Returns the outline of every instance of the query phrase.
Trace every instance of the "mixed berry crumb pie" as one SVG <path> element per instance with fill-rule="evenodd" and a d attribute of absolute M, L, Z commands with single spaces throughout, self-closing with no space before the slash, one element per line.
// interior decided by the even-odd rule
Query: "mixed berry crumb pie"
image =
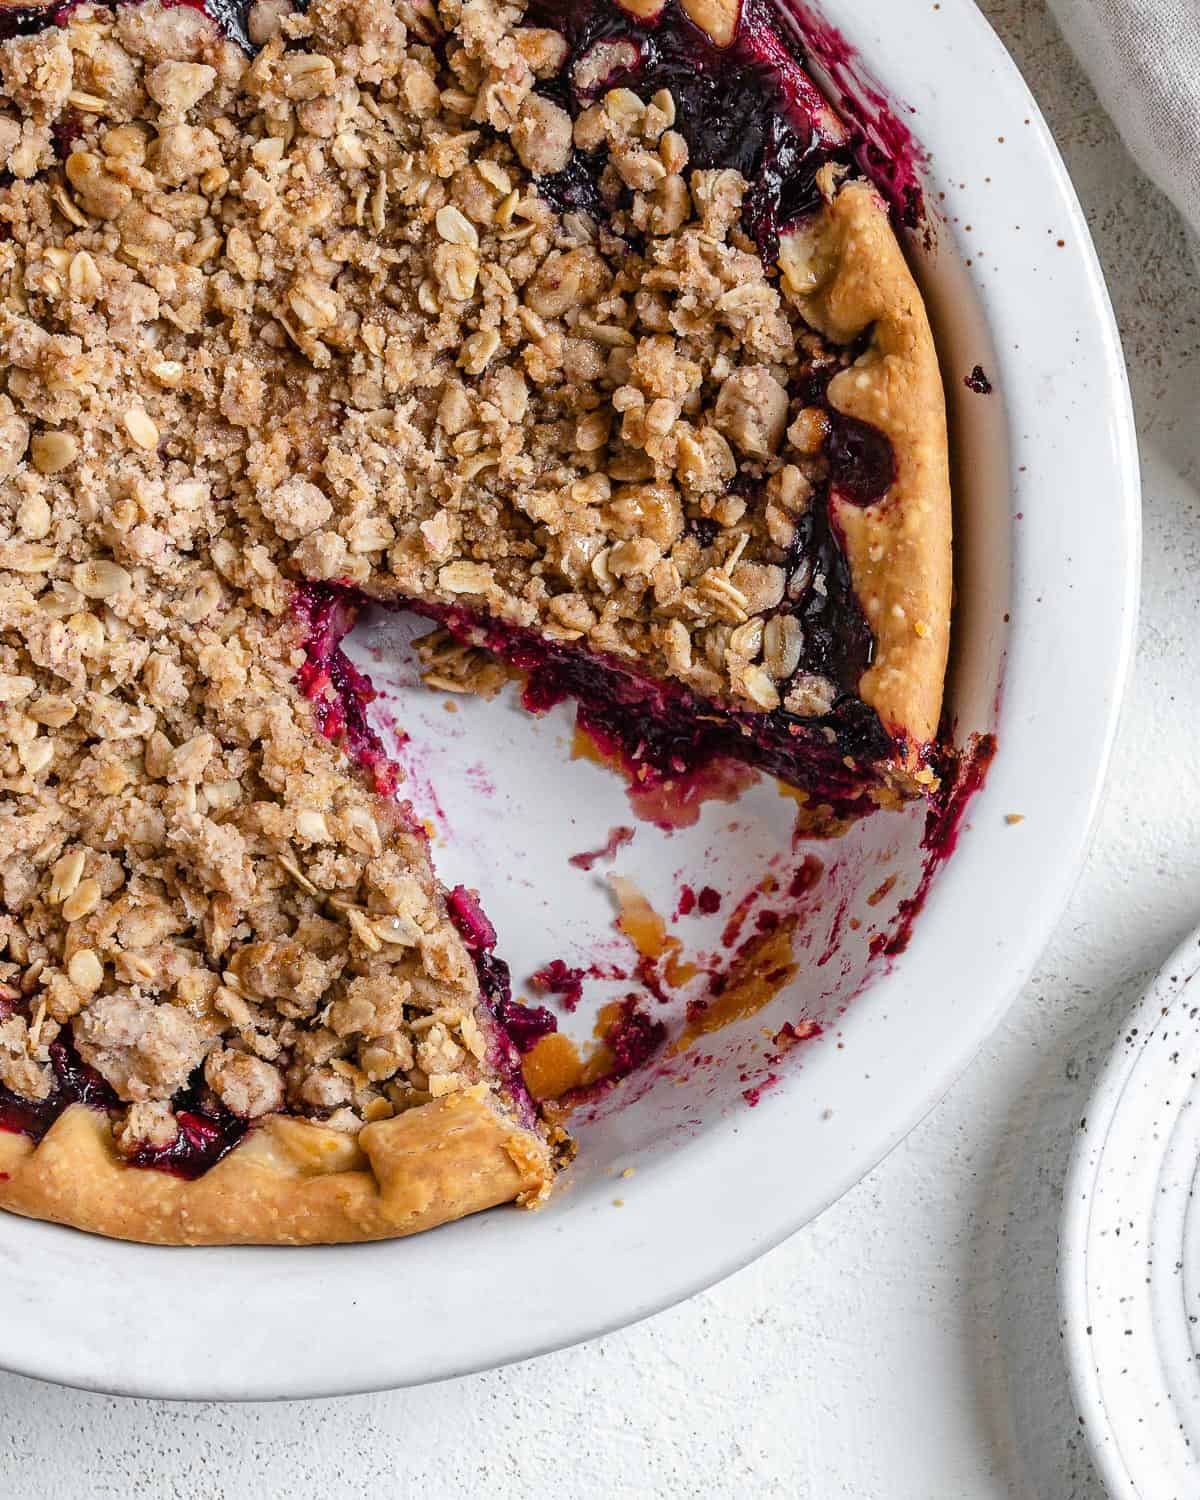
<path fill-rule="evenodd" d="M 338 0 L 18 6 L 0 6 L 0 1207 L 110 1235 L 161 1243 L 317 1243 L 401 1236 L 502 1202 L 540 1202 L 572 1144 L 526 1092 L 506 970 L 477 896 L 436 882 L 427 839 L 365 714 L 371 691 L 339 646 L 365 600 L 416 611 L 430 622 L 418 649 L 432 687 L 485 692 L 516 671 L 532 711 L 569 697 L 595 740 L 644 782 L 733 757 L 796 786 L 814 825 L 828 828 L 932 789 L 949 628 L 951 532 L 944 399 L 928 319 L 893 228 L 916 210 L 863 175 L 861 141 L 817 89 L 767 0 Z"/>

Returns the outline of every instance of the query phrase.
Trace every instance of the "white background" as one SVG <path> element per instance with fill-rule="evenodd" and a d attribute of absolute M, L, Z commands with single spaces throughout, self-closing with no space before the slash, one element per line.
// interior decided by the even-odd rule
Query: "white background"
<path fill-rule="evenodd" d="M 981 0 L 1045 109 L 1081 195 L 1108 276 L 1130 363 L 1143 452 L 1146 557 L 1140 650 L 1096 847 L 1049 951 L 1000 1030 L 946 1102 L 864 1182 L 809 1229 L 717 1288 L 636 1328 L 526 1365 L 413 1392 L 284 1406 L 174 1405 L 88 1396 L 0 1374 L 0 1495 L 55 1500 L 88 1497 L 272 1497 L 484 1494 L 501 1497 L 774 1495 L 816 1500 L 1102 1500 L 1067 1392 L 1057 1327 L 1054 1272 L 1060 1191 L 1072 1135 L 1112 1036 L 1145 979 L 1200 916 L 1198 645 L 1200 612 L 1200 286 L 1181 231 L 1164 202 L 1137 176 L 1038 0 Z"/>

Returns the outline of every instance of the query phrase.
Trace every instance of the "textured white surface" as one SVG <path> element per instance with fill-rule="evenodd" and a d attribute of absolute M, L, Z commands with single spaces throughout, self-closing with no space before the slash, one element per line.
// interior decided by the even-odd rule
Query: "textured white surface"
<path fill-rule="evenodd" d="M 1200 443 L 1195 414 L 1200 366 L 1200 293 L 1181 230 L 1156 192 L 1140 182 L 1037 0 L 986 0 L 983 6 L 1033 85 L 1063 148 L 1096 234 L 1127 344 L 1144 448 L 1147 550 L 1141 648 L 1099 838 L 1086 874 L 1042 964 L 993 1041 L 944 1105 L 870 1177 L 809 1229 L 723 1285 L 641 1326 L 525 1366 L 409 1393 L 282 1407 L 175 1406 L 86 1396 L 0 1375 L 0 1487 L 3 1493 L 66 1500 L 87 1496 L 278 1497 L 352 1493 L 546 1495 L 726 1495 L 752 1486 L 754 1494 L 862 1500 L 1101 1500 L 1070 1407 L 1057 1332 L 1054 1269 L 1060 1190 L 1073 1131 L 1119 1018 L 1200 909 L 1194 641 L 1200 638 Z M 237 1339 L 237 1309 L 229 1309 L 229 1338 Z"/>
<path fill-rule="evenodd" d="M 1200 86 L 1200 0 L 1050 0 L 1053 10 L 1132 154 L 1149 176 L 1170 196 L 1195 231 L 1200 232 L 1200 117 L 1194 105 Z"/>

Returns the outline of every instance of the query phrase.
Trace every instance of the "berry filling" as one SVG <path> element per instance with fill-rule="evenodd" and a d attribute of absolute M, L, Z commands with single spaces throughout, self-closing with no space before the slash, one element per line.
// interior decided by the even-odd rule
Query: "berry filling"
<path fill-rule="evenodd" d="M 522 1055 L 528 1054 L 542 1037 L 557 1030 L 557 1017 L 545 1007 L 531 1007 L 510 1000 L 501 1003 L 498 1015 L 508 1034 Z"/>
<path fill-rule="evenodd" d="M 164 1146 L 142 1145 L 126 1159 L 131 1166 L 156 1168 L 190 1180 L 200 1176 L 224 1157 L 238 1144 L 249 1128 L 247 1122 L 237 1117 L 213 1098 L 203 1086 L 202 1073 L 198 1069 L 186 1089 L 173 1100 L 178 1130 L 175 1140 Z"/>
<path fill-rule="evenodd" d="M 687 140 L 692 167 L 736 169 L 749 181 L 742 224 L 766 258 L 773 258 L 781 231 L 820 202 L 815 174 L 827 160 L 849 160 L 844 130 L 777 31 L 764 0 L 751 0 L 744 6 L 733 44 L 718 48 L 671 0 L 652 19 L 642 20 L 608 0 L 537 1 L 528 12 L 529 21 L 561 31 L 571 49 L 562 71 L 541 90 L 575 116 L 606 90 L 624 86 L 646 99 L 660 89 L 669 89 L 677 105 L 674 127 Z M 585 210 L 604 221 L 617 205 L 603 179 L 604 154 L 575 150 L 566 169 L 539 180 L 539 191 L 561 209 Z"/>
<path fill-rule="evenodd" d="M 200 1176 L 232 1150 L 246 1132 L 247 1124 L 207 1097 L 200 1069 L 174 1102 L 179 1133 L 168 1146 L 141 1146 L 126 1159 L 131 1166 L 157 1168 L 189 1180 Z M 58 1039 L 48 1049 L 55 1082 L 51 1092 L 43 1100 L 28 1100 L 0 1086 L 0 1130 L 23 1134 L 39 1142 L 62 1113 L 73 1103 L 112 1113 L 120 1108 L 120 1100 L 99 1073 L 82 1061 L 69 1039 Z"/>
<path fill-rule="evenodd" d="M 614 657 L 583 652 L 541 637 L 536 632 L 426 601 L 398 604 L 439 622 L 461 643 L 482 647 L 524 674 L 523 705 L 532 712 L 543 712 L 570 698 L 577 703 L 577 724 L 644 789 L 687 780 L 721 759 L 732 759 L 764 771 L 804 791 L 839 818 L 852 818 L 870 811 L 871 765 L 894 749 L 875 712 L 849 693 L 843 696 L 826 716 L 804 720 L 782 709 L 755 714 L 703 700 L 681 685 L 648 677 Z M 299 591 L 297 608 L 303 622 L 317 622 L 305 642 L 308 659 L 298 678 L 303 691 L 319 699 L 318 719 L 323 731 L 375 773 L 385 754 L 365 719 L 365 704 L 344 701 L 370 685 L 350 665 L 338 645 L 368 597 L 343 586 L 309 584 Z M 486 936 L 469 935 L 475 919 L 453 909 L 451 913 L 473 951 L 489 951 L 496 938 L 488 923 Z M 331 707 L 326 694 L 332 689 L 338 696 Z"/>
<path fill-rule="evenodd" d="M 785 780 L 831 807 L 837 817 L 853 817 L 870 809 L 863 785 L 872 762 L 888 754 L 892 747 L 874 712 L 848 694 L 820 721 L 803 720 L 781 709 L 766 714 L 745 712 L 702 700 L 683 686 L 645 676 L 614 657 L 583 653 L 527 630 L 477 618 L 464 611 L 421 604 L 416 609 L 440 621 L 459 640 L 484 647 L 527 675 L 521 701 L 532 712 L 543 712 L 570 698 L 577 703 L 577 724 L 644 789 L 693 777 L 721 758 L 737 760 Z"/>
<path fill-rule="evenodd" d="M 531 982 L 541 992 L 555 995 L 564 1009 L 570 1012 L 576 1009 L 582 997 L 582 983 L 585 973 L 584 969 L 568 966 L 562 959 L 555 959 L 534 973 Z"/>
<path fill-rule="evenodd" d="M 835 103 L 849 131 L 852 154 L 860 169 L 876 186 L 901 224 L 910 229 L 920 229 L 926 216 L 920 171 L 928 159 L 892 102 L 864 66 L 853 45 L 803 0 L 777 0 L 778 12 L 789 34 L 800 33 L 807 60 L 820 70 L 825 92 Z"/>
<path fill-rule="evenodd" d="M 307 659 L 297 675 L 297 687 L 314 705 L 315 722 L 323 735 L 341 746 L 369 777 L 380 796 L 392 796 L 397 784 L 396 768 L 386 755 L 367 718 L 367 706 L 376 697 L 368 679 L 356 669 L 338 646 L 352 627 L 358 609 L 355 601 L 344 591 L 305 585 L 297 591 L 293 605 L 305 628 Z"/>
<path fill-rule="evenodd" d="M 662 87 L 670 90 L 678 110 L 674 126 L 687 141 L 693 166 L 735 168 L 751 185 L 744 204 L 743 226 L 768 261 L 774 258 L 781 232 L 820 203 L 815 175 L 824 163 L 857 164 L 873 179 L 906 227 L 918 226 L 924 207 L 913 160 L 913 140 L 876 88 L 862 85 L 851 49 L 836 33 L 815 24 L 786 0 L 744 0 L 731 44 L 719 47 L 670 0 L 652 17 L 640 18 L 608 0 L 534 0 L 528 20 L 560 31 L 571 49 L 562 71 L 541 90 L 575 116 L 606 90 L 624 86 L 647 98 Z M 603 220 L 614 205 L 601 182 L 604 160 L 598 154 L 576 150 L 566 168 L 541 180 L 538 188 L 561 209 L 584 210 Z M 841 90 L 842 119 L 835 115 L 803 66 L 793 34 L 797 27 Z M 781 22 L 784 14 L 792 20 L 785 39 Z"/>
<path fill-rule="evenodd" d="M 489 1038 L 489 1063 L 504 1084 L 521 1121 L 530 1126 L 537 1117 L 537 1109 L 530 1096 L 522 1074 L 521 1055 L 532 1047 L 540 1035 L 555 1028 L 555 1018 L 547 1011 L 529 1012 L 512 1000 L 510 967 L 493 953 L 497 938 L 494 927 L 483 911 L 476 893 L 459 884 L 446 897 L 447 912 L 472 956 L 485 1006 L 496 1023 Z M 548 1021 L 538 1030 L 538 1014 Z"/>
<path fill-rule="evenodd" d="M 31 1100 L 15 1094 L 0 1084 L 0 1129 L 27 1135 L 36 1141 L 40 1140 L 63 1111 L 71 1104 L 82 1103 L 94 1108 L 108 1110 L 117 1107 L 116 1095 L 100 1075 L 81 1060 L 69 1040 L 58 1039 L 49 1046 L 49 1057 L 54 1077 L 54 1084 L 49 1094 L 42 1100 Z"/>
<path fill-rule="evenodd" d="M 964 383 L 967 388 L 978 394 L 984 395 L 991 394 L 993 390 L 993 386 L 982 366 L 976 364 L 968 375 L 964 377 Z"/>
<path fill-rule="evenodd" d="M 56 9 L 34 6 L 6 6 L 0 9 L 0 41 L 15 36 L 31 35 L 45 28 L 57 13 Z"/>
<path fill-rule="evenodd" d="M 616 1081 L 641 1067 L 656 1053 L 666 1040 L 666 1027 L 664 1023 L 654 1019 L 639 1008 L 636 995 L 621 1002 L 615 1019 L 604 1032 L 603 1041 L 612 1056 L 612 1066 L 599 1082 L 608 1083 Z"/>

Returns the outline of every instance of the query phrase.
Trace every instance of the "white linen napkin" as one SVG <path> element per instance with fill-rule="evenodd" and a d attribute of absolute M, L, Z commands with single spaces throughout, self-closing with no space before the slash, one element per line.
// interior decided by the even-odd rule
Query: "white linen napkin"
<path fill-rule="evenodd" d="M 1200 233 L 1200 0 L 1047 0 L 1065 36 L 1091 78 L 1102 101 L 1139 166 L 1176 204 L 1192 232 L 1194 250 Z"/>

